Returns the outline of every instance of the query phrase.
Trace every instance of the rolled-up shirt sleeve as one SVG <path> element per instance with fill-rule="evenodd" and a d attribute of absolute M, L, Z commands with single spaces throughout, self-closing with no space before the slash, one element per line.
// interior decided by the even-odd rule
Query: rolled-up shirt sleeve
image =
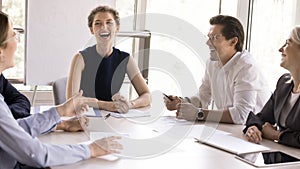
<path fill-rule="evenodd" d="M 255 91 L 241 91 L 243 92 L 238 92 L 234 94 L 234 101 L 233 106 L 228 108 L 232 119 L 235 124 L 243 124 L 245 123 L 248 116 L 249 112 L 254 110 L 255 108 L 257 92 Z"/>
<path fill-rule="evenodd" d="M 247 118 L 250 111 L 255 112 L 255 108 L 257 103 L 257 99 L 258 93 L 264 86 L 259 86 L 263 84 L 260 83 L 261 80 L 259 76 L 260 73 L 259 73 L 254 65 L 248 64 L 250 65 L 246 65 L 238 72 L 233 84 L 233 106 L 228 108 L 232 119 L 235 124 L 245 124 Z"/>

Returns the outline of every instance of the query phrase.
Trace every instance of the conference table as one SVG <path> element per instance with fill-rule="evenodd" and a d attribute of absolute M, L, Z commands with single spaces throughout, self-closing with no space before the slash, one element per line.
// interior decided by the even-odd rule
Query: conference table
<path fill-rule="evenodd" d="M 38 137 L 42 142 L 54 144 L 75 144 L 87 142 L 91 139 L 92 135 L 96 133 L 97 137 L 113 135 L 118 135 L 125 138 L 123 142 L 123 138 L 119 142 L 124 143 L 124 152 L 118 155 L 112 155 L 102 158 L 94 158 L 77 162 L 73 164 L 58 166 L 51 166 L 50 169 L 88 169 L 95 168 L 99 169 L 104 168 L 108 168 L 119 169 L 117 168 L 127 169 L 144 168 L 142 169 L 167 168 L 177 169 L 187 168 L 191 169 L 196 168 L 210 169 L 223 168 L 241 168 L 246 169 L 255 167 L 244 162 L 236 158 L 234 154 L 202 143 L 196 142 L 195 137 L 201 134 L 202 128 L 208 126 L 219 132 L 229 133 L 233 136 L 241 139 L 245 139 L 242 132 L 243 125 L 224 124 L 208 122 L 188 122 L 184 120 L 179 120 L 174 117 L 174 111 L 154 118 L 145 117 L 123 118 L 110 116 L 109 118 L 105 119 L 101 117 L 89 117 L 89 126 L 82 132 L 69 132 L 57 131 Z M 280 150 L 297 157 L 300 158 L 300 153 L 299 149 L 286 146 L 268 140 L 264 140 L 259 144 L 274 150 Z M 300 167 L 300 164 L 285 165 L 268 168 L 284 168 L 295 169 Z M 102 112 L 103 117 L 108 112 Z"/>

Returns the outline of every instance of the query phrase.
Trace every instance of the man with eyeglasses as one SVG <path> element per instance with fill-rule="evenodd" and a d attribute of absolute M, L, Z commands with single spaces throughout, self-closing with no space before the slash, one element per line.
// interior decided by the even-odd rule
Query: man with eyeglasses
<path fill-rule="evenodd" d="M 196 96 L 183 98 L 175 96 L 170 96 L 171 99 L 165 98 L 166 107 L 170 110 L 177 110 L 176 114 L 178 118 L 182 118 L 188 120 L 202 120 L 226 123 L 240 124 L 244 124 L 250 111 L 257 113 L 260 111 L 270 95 L 267 85 L 253 57 L 247 51 L 243 50 L 244 36 L 244 32 L 243 27 L 239 20 L 230 16 L 218 15 L 211 18 L 210 21 L 211 26 L 208 35 L 207 44 L 210 50 L 211 57 L 207 64 L 205 74 L 202 80 L 202 83 Z M 217 109 L 213 110 L 209 110 L 208 107 L 213 100 Z"/>

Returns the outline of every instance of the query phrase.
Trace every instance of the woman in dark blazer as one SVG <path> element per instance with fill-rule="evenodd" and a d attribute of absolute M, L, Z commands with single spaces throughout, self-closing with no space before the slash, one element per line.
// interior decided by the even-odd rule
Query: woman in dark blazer
<path fill-rule="evenodd" d="M 281 60 L 280 66 L 288 70 L 290 73 L 284 75 L 279 78 L 275 91 L 260 113 L 256 115 L 251 112 L 247 118 L 246 127 L 243 131 L 247 139 L 251 142 L 258 143 L 264 138 L 271 140 L 277 141 L 279 143 L 295 147 L 300 148 L 300 79 L 300 26 L 296 26 L 292 31 L 290 37 L 286 41 L 286 43 L 278 51 L 281 52 L 282 59 Z"/>

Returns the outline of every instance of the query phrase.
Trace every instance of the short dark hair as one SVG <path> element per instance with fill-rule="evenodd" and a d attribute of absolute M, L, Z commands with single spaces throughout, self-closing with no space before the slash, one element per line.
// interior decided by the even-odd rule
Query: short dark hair
<path fill-rule="evenodd" d="M 8 35 L 9 25 L 9 19 L 8 15 L 0 11 L 0 47 L 2 47 L 6 48 L 6 42 L 4 45 L 3 43 L 6 39 Z"/>
<path fill-rule="evenodd" d="M 91 11 L 91 12 L 88 17 L 88 26 L 91 27 L 92 27 L 93 22 L 95 15 L 99 12 L 108 12 L 112 14 L 117 25 L 119 26 L 120 24 L 120 20 L 118 11 L 113 8 L 109 6 L 99 6 L 97 7 Z"/>
<path fill-rule="evenodd" d="M 234 37 L 238 37 L 238 41 L 236 45 L 235 44 L 235 48 L 237 51 L 241 51 L 243 50 L 244 40 L 244 30 L 242 25 L 240 21 L 236 18 L 231 16 L 225 15 L 219 15 L 212 17 L 209 21 L 211 25 L 222 25 L 223 27 L 223 29 L 221 31 L 222 35 L 224 36 L 226 40 L 228 40 Z"/>

